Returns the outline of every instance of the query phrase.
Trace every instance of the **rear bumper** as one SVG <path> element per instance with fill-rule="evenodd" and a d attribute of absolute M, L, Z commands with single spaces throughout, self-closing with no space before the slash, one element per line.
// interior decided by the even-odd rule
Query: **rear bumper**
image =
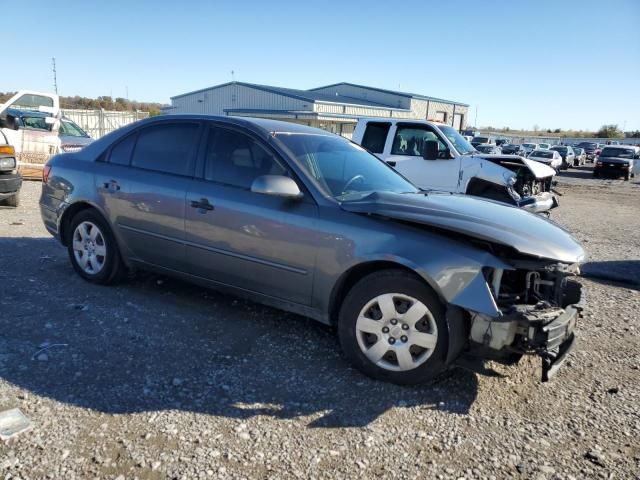
<path fill-rule="evenodd" d="M 550 192 L 544 192 L 535 196 L 527 197 L 517 201 L 517 206 L 533 213 L 540 213 L 548 211 L 559 206 L 559 202 L 556 196 Z"/>
<path fill-rule="evenodd" d="M 0 176 L 0 199 L 10 197 L 18 193 L 22 185 L 22 176 L 18 173 L 2 173 Z"/>

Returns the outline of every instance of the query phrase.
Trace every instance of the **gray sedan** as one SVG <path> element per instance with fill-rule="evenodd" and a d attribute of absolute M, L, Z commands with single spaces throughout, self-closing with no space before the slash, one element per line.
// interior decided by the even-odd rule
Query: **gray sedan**
<path fill-rule="evenodd" d="M 45 227 L 68 248 L 70 261 L 81 278 L 97 284 L 112 284 L 130 269 L 151 270 L 229 292 L 310 317 L 336 327 L 345 356 L 362 372 L 376 378 L 404 384 L 420 383 L 442 372 L 464 352 L 512 363 L 528 352 L 542 356 L 544 380 L 556 371 L 573 345 L 581 286 L 572 278 L 585 254 L 580 244 L 568 233 L 542 217 L 502 204 L 470 197 L 421 191 L 364 149 L 334 134 L 294 124 L 267 120 L 193 115 L 155 117 L 120 129 L 73 153 L 56 155 L 46 164 L 40 207 Z"/>

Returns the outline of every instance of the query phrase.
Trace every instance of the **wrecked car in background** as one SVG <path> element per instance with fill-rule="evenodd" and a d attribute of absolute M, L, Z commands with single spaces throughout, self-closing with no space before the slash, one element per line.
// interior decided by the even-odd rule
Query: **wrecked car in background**
<path fill-rule="evenodd" d="M 110 133 L 76 153 L 54 155 L 45 166 L 40 208 L 45 227 L 67 247 L 71 265 L 82 278 L 97 284 L 112 284 L 128 269 L 151 270 L 230 292 L 336 326 L 343 351 L 352 364 L 369 376 L 406 385 L 421 382 L 440 374 L 465 351 L 512 364 L 528 352 L 543 358 L 543 380 L 555 372 L 574 343 L 574 330 L 579 311 L 580 285 L 573 279 L 585 252 L 569 233 L 544 218 L 504 204 L 463 195 L 425 193 L 360 146 L 323 130 L 273 120 L 195 115 L 174 115 L 145 120 Z"/>
<path fill-rule="evenodd" d="M 0 128 L 14 148 L 18 159 L 18 167 L 24 176 L 40 178 L 43 166 L 49 157 L 57 153 L 76 151 L 94 141 L 84 130 L 71 120 L 62 116 L 60 108 L 58 95 L 28 91 L 20 91 L 0 107 Z"/>
<path fill-rule="evenodd" d="M 353 135 L 353 141 L 385 161 L 421 189 L 474 195 L 499 201 L 522 208 L 535 213 L 545 213 L 558 206 L 558 200 L 552 192 L 552 185 L 555 169 L 516 155 L 486 154 L 480 153 L 451 126 L 428 121 L 374 118 L 359 120 Z"/>

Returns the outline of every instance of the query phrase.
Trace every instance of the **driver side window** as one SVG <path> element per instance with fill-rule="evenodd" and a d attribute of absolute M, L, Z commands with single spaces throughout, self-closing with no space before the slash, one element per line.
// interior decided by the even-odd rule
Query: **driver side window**
<path fill-rule="evenodd" d="M 397 129 L 390 154 L 395 155 L 421 156 L 426 141 L 433 140 L 438 142 L 438 148 L 439 152 L 444 152 L 447 148 L 445 144 L 441 141 L 435 133 L 425 128 L 407 127 L 399 126 Z"/>

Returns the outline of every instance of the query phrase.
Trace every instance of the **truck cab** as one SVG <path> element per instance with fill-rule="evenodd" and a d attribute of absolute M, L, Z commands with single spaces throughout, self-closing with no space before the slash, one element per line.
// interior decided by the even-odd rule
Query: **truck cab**
<path fill-rule="evenodd" d="M 390 165 L 420 188 L 432 190 L 473 195 L 499 201 L 523 208 L 534 213 L 545 213 L 559 205 L 551 190 L 555 169 L 517 155 L 481 154 L 451 126 L 422 120 L 369 118 L 359 120 L 353 135 L 353 140 Z"/>

